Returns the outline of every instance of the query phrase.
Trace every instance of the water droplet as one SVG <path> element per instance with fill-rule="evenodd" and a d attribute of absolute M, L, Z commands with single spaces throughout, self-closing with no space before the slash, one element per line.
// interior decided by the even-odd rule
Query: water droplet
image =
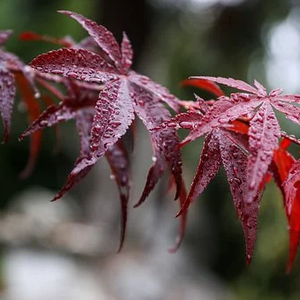
<path fill-rule="evenodd" d="M 41 120 L 40 123 L 41 126 L 47 126 L 48 125 L 48 121 L 46 120 Z"/>
<path fill-rule="evenodd" d="M 234 179 L 237 184 L 240 185 L 242 182 L 243 181 L 239 178 L 236 178 Z"/>
<path fill-rule="evenodd" d="M 186 129 L 190 129 L 193 128 L 192 124 L 189 122 L 185 122 L 183 121 L 179 123 L 179 126 Z"/>
<path fill-rule="evenodd" d="M 250 184 L 249 188 L 251 189 L 249 190 L 253 190 L 255 187 L 256 183 L 257 182 L 253 179 Z"/>
<path fill-rule="evenodd" d="M 224 118 L 220 118 L 219 120 L 218 118 L 218 122 L 222 124 L 229 122 L 228 121 L 228 120 Z"/>
<path fill-rule="evenodd" d="M 28 73 L 32 71 L 31 67 L 26 65 L 24 68 L 24 72 Z"/>
<path fill-rule="evenodd" d="M 35 91 L 34 97 L 37 99 L 41 97 L 41 94 L 37 91 L 36 93 Z"/>
<path fill-rule="evenodd" d="M 266 158 L 263 154 L 260 158 L 260 159 L 262 162 L 266 161 Z"/>
<path fill-rule="evenodd" d="M 53 70 L 52 73 L 60 75 L 63 75 L 64 73 L 64 71 L 60 70 Z M 42 68 L 39 69 L 42 71 Z"/>

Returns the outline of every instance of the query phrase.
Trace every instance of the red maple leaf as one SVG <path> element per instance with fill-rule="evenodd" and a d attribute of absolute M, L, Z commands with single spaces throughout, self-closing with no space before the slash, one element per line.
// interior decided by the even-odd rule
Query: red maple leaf
<path fill-rule="evenodd" d="M 4 50 L 5 49 L 0 49 L 0 110 L 4 125 L 5 131 L 4 136 L 4 140 L 7 141 L 9 136 L 11 118 L 16 90 L 16 82 L 19 88 L 21 96 L 21 101 L 23 101 L 26 107 L 29 120 L 32 121 L 37 118 L 40 112 L 40 107 L 38 102 L 35 100 L 41 96 L 36 85 L 37 82 L 44 85 L 45 81 L 41 78 L 45 77 L 45 76 L 34 70 L 25 64 L 14 54 Z M 22 179 L 28 177 L 33 169 L 39 150 L 41 139 L 41 132 L 37 132 L 31 137 L 30 152 L 27 164 L 24 170 L 21 174 Z M 12 32 L 9 30 L 4 31 L 0 31 L 0 46 L 8 39 Z M 47 75 L 46 78 L 51 81 L 58 82 L 62 80 L 57 76 Z M 47 82 L 45 88 L 49 86 Z M 52 91 L 56 89 L 53 88 Z"/>
<path fill-rule="evenodd" d="M 210 80 L 214 82 L 236 88 L 247 93 L 234 93 L 227 97 L 220 97 L 205 116 L 194 123 L 187 125 L 193 127 L 187 137 L 182 144 L 195 139 L 210 132 L 213 127 L 228 127 L 230 122 L 244 116 L 249 117 L 249 157 L 247 165 L 247 186 L 246 201 L 251 203 L 259 191 L 260 184 L 267 174 L 268 168 L 272 160 L 274 150 L 278 147 L 278 139 L 280 136 L 280 127 L 274 112 L 274 108 L 279 111 L 284 113 L 287 118 L 299 125 L 300 123 L 298 116 L 300 113 L 300 108 L 293 104 L 300 104 L 300 95 L 281 95 L 282 91 L 281 89 L 274 90 L 267 94 L 266 89 L 256 80 L 253 87 L 243 81 L 218 77 L 191 77 L 201 79 Z M 186 124 L 177 123 L 177 127 L 187 128 Z"/>
<path fill-rule="evenodd" d="M 3 121 L 5 133 L 4 134 L 4 141 L 7 141 L 9 136 L 11 121 L 11 117 L 13 106 L 16 91 L 14 75 L 13 74 L 8 67 L 8 55 L 0 48 L 0 109 L 1 115 Z M 2 46 L 4 42 L 8 39 L 12 32 L 8 30 L 4 31 L 0 31 L 0 47 Z"/>
<path fill-rule="evenodd" d="M 62 122 L 72 119 L 76 119 L 76 125 L 80 140 L 81 148 L 79 157 L 77 163 L 87 158 L 91 157 L 92 153 L 90 146 L 91 132 L 95 111 L 95 104 L 98 98 L 98 94 L 96 90 L 90 90 L 85 87 L 79 87 L 75 81 L 67 79 L 63 81 L 67 88 L 67 94 L 59 104 L 50 106 L 36 119 L 20 137 L 22 139 L 26 136 L 38 132 L 46 127 L 50 127 Z M 125 237 L 127 214 L 127 207 L 129 195 L 129 161 L 127 152 L 120 138 L 116 143 L 112 145 L 106 150 L 105 155 L 110 165 L 113 176 L 117 184 L 119 190 L 121 205 L 121 234 L 119 250 L 121 250 Z M 156 162 L 150 170 L 144 191 L 138 205 L 142 203 L 154 187 L 165 168 L 165 162 L 160 153 L 164 153 L 163 149 L 154 149 L 156 157 Z M 153 145 L 156 145 L 156 140 L 162 138 L 164 142 L 168 143 L 168 137 L 173 143 L 177 141 L 176 136 L 162 135 L 164 131 L 159 132 L 161 133 L 152 134 Z M 178 240 L 174 249 L 177 249 L 182 240 L 186 221 L 186 216 L 181 217 L 181 227 Z M 157 103 L 154 103 L 153 108 L 156 113 L 146 118 L 153 118 L 154 123 L 155 118 L 159 118 L 160 110 L 156 107 Z M 90 170 L 92 166 L 89 166 L 80 173 L 81 177 L 77 177 L 77 181 L 84 177 Z M 55 196 L 53 200 L 59 199 L 67 190 L 63 190 Z M 180 203 L 182 204 L 185 199 L 185 195 L 181 192 Z M 143 100 L 147 100 L 145 94 Z M 145 103 L 145 105 L 151 105 L 151 103 Z M 145 113 L 142 109 L 141 114 Z M 170 155 L 166 152 L 165 156 Z M 150 113 L 152 108 L 149 108 Z"/>
<path fill-rule="evenodd" d="M 68 92 L 68 96 L 56 106 L 51 106 L 22 134 L 21 138 L 33 133 L 42 128 L 54 125 L 59 122 L 75 118 L 81 142 L 81 153 L 65 185 L 53 200 L 59 199 L 88 173 L 99 158 L 105 155 L 109 162 L 119 188 L 122 211 L 122 228 L 120 249 L 123 243 L 126 223 L 126 214 L 129 190 L 128 181 L 128 170 L 121 165 L 128 165 L 127 156 L 120 140 L 134 120 L 135 114 L 141 119 L 148 130 L 157 126 L 172 116 L 162 103 L 166 103 L 174 109 L 178 110 L 181 102 L 166 89 L 145 76 L 140 75 L 129 69 L 132 63 L 133 53 L 129 38 L 124 34 L 122 43 L 120 48 L 111 32 L 104 27 L 75 13 L 62 11 L 79 22 L 86 29 L 93 39 L 89 38 L 78 44 L 73 44 L 71 49 L 65 48 L 38 56 L 31 64 L 38 72 L 46 72 L 61 75 L 69 78 L 68 85 L 74 85 Z M 181 152 L 178 148 L 179 142 L 176 131 L 171 128 L 165 128 L 155 132 L 150 131 L 151 140 L 154 154 L 153 159 L 154 163 L 149 171 L 143 193 L 136 206 L 140 205 L 154 188 L 159 179 L 167 168 L 172 173 L 177 187 L 175 198 L 180 197 L 180 204 L 184 202 L 185 197 L 182 188 Z M 97 85 L 99 90 L 99 83 L 104 84 L 98 97 L 92 100 L 82 96 L 87 93 L 92 85 Z M 179 236 L 175 249 L 181 243 L 186 222 L 186 214 L 181 217 L 181 227 Z M 70 97 L 77 85 L 86 80 L 87 85 L 76 94 Z M 34 36 L 34 39 L 39 39 L 61 43 L 66 41 L 46 37 Z M 95 52 L 88 51 L 85 47 Z M 95 49 L 95 43 L 99 48 Z M 80 80 L 76 84 L 74 80 Z"/>
<path fill-rule="evenodd" d="M 284 201 L 288 223 L 288 227 L 290 239 L 290 247 L 289 258 L 287 268 L 287 272 L 290 272 L 294 260 L 296 255 L 299 243 L 300 233 L 300 173 L 299 168 L 300 160 L 296 161 L 292 155 L 287 152 L 282 150 L 278 150 L 276 154 L 276 162 L 280 171 L 280 176 L 282 180 L 282 184 L 284 197 Z"/>
<path fill-rule="evenodd" d="M 93 83 L 104 83 L 105 85 L 99 96 L 95 106 L 95 112 L 91 129 L 90 146 L 92 151 L 88 157 L 78 160 L 65 186 L 56 198 L 60 197 L 72 187 L 74 183 L 79 181 L 96 162 L 99 158 L 103 156 L 109 147 L 116 143 L 119 138 L 123 136 L 134 119 L 135 112 L 147 128 L 158 126 L 161 122 L 167 120 L 170 116 L 170 112 L 160 103 L 164 102 L 175 109 L 179 108 L 178 99 L 169 93 L 167 89 L 152 81 L 148 77 L 140 75 L 130 70 L 133 54 L 132 47 L 125 33 L 120 48 L 113 35 L 104 27 L 78 14 L 66 11 L 60 11 L 70 16 L 80 23 L 88 32 L 101 49 L 100 54 L 83 49 L 61 49 L 43 54 L 34 59 L 31 64 L 33 68 L 41 72 L 47 72 Z M 182 182 L 181 175 L 181 157 L 180 150 L 172 150 L 179 142 L 175 130 L 168 128 L 160 131 L 159 135 L 151 132 L 151 137 L 156 159 L 149 173 L 140 204 L 154 187 L 158 179 L 166 168 L 166 163 L 174 176 L 177 186 L 176 199 L 179 195 Z"/>
<path fill-rule="evenodd" d="M 60 38 L 61 39 L 54 38 L 50 36 L 40 35 L 34 32 L 28 31 L 21 33 L 19 37 L 19 38 L 24 41 L 43 41 L 55 44 L 66 47 L 70 47 L 74 46 L 75 43 L 74 42 L 70 37 Z"/>
<path fill-rule="evenodd" d="M 246 171 L 248 156 L 248 137 L 244 127 L 245 124 L 241 122 L 236 123 L 232 122 L 229 127 L 215 126 L 210 128 L 210 131 L 206 133 L 204 144 L 198 167 L 189 192 L 179 214 L 187 210 L 188 206 L 202 193 L 210 182 L 218 172 L 221 163 L 225 170 L 236 210 L 243 227 L 245 237 L 246 245 L 247 262 L 250 263 L 256 238 L 257 230 L 258 207 L 261 194 L 262 187 L 253 202 L 246 202 L 247 184 L 247 175 Z M 198 105 L 201 111 L 194 109 L 185 113 L 181 113 L 162 125 L 162 127 L 168 126 L 193 130 L 197 128 L 197 124 L 214 110 L 213 104 L 210 108 L 201 98 L 197 97 Z"/>
<path fill-rule="evenodd" d="M 211 80 L 249 92 L 231 94 L 230 97 L 220 96 L 218 100 L 206 102 L 197 96 L 195 105 L 181 105 L 192 108 L 187 112 L 179 114 L 160 126 L 165 127 L 184 128 L 190 130 L 188 136 L 181 142 L 181 146 L 203 135 L 206 136 L 197 171 L 189 193 L 180 213 L 186 210 L 189 206 L 204 190 L 217 173 L 221 163 L 225 169 L 236 209 L 243 226 L 246 243 L 247 262 L 250 262 L 252 255 L 256 238 L 257 226 L 258 205 L 265 186 L 272 174 L 283 194 L 290 230 L 290 256 L 288 266 L 290 268 L 295 255 L 299 239 L 300 225 L 296 222 L 299 211 L 297 205 L 298 199 L 291 212 L 294 199 L 297 199 L 298 188 L 289 176 L 284 189 L 283 183 L 287 178 L 287 173 L 292 166 L 294 160 L 282 145 L 278 149 L 278 138 L 282 135 L 287 137 L 283 141 L 289 140 L 296 142 L 294 138 L 288 136 L 281 131 L 273 110 L 274 107 L 284 113 L 286 117 L 299 124 L 297 116 L 300 112 L 299 108 L 292 104 L 300 102 L 300 95 L 281 95 L 281 90 L 275 90 L 268 95 L 263 87 L 255 80 L 255 88 L 239 80 L 209 77 L 197 77 L 191 85 L 207 88 L 206 80 Z M 207 85 L 213 93 L 220 94 L 218 86 Z M 298 166 L 294 165 L 292 169 L 298 172 Z M 300 174 L 295 180 L 300 182 Z"/>
<path fill-rule="evenodd" d="M 26 136 L 34 134 L 47 127 L 51 127 L 61 122 L 64 122 L 75 118 L 77 131 L 80 139 L 80 155 L 76 161 L 81 161 L 91 155 L 90 142 L 93 119 L 95 112 L 95 104 L 98 97 L 98 91 L 81 87 L 73 80 L 64 79 L 64 83 L 67 89 L 67 94 L 58 105 L 51 105 L 41 114 L 36 119 L 20 137 L 21 140 Z M 118 142 L 108 148 L 106 152 L 106 157 L 108 161 L 119 190 L 121 203 L 121 233 L 119 251 L 122 247 L 125 236 L 127 216 L 127 206 L 129 194 L 129 161 L 127 152 L 121 140 L 118 141 Z M 62 196 L 58 193 L 53 200 L 56 200 Z M 84 171 L 87 173 L 90 169 L 89 167 Z M 81 173 L 85 176 L 87 174 Z"/>

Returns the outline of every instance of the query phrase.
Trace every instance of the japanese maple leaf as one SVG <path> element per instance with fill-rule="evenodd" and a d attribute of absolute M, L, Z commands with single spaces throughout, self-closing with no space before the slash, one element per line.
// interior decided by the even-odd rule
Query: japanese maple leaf
<path fill-rule="evenodd" d="M 24 41 L 42 41 L 47 42 L 64 47 L 70 48 L 81 49 L 86 49 L 95 52 L 99 51 L 101 54 L 101 51 L 92 37 L 88 37 L 84 39 L 77 43 L 69 36 L 68 36 L 61 38 L 57 38 L 50 36 L 44 35 L 40 35 L 34 32 L 28 31 L 27 31 L 20 34 L 19 38 Z"/>
<path fill-rule="evenodd" d="M 0 49 L 0 111 L 4 126 L 4 141 L 7 141 L 9 136 L 11 121 L 11 117 L 16 89 L 15 85 L 15 81 L 13 73 L 9 69 L 7 63 L 7 57 L 4 51 Z M 0 47 L 2 46 L 4 42 L 8 39 L 12 32 L 8 30 L 6 31 L 0 31 Z"/>
<path fill-rule="evenodd" d="M 29 121 L 31 122 L 35 120 L 39 115 L 41 111 L 40 106 L 35 97 L 34 92 L 30 86 L 25 76 L 21 73 L 16 73 L 15 78 L 17 83 L 20 88 L 20 92 L 22 99 L 26 106 L 28 113 Z M 35 165 L 38 155 L 40 147 L 41 141 L 41 132 L 39 131 L 34 133 L 31 137 L 30 150 L 30 154 L 25 168 L 19 176 L 24 179 L 28 177 L 31 173 Z"/>
<path fill-rule="evenodd" d="M 66 192 L 77 182 L 84 177 L 97 160 L 104 155 L 108 148 L 115 144 L 120 137 L 125 134 L 134 119 L 135 112 L 147 128 L 153 128 L 169 118 L 170 114 L 162 103 L 166 103 L 174 109 L 179 110 L 178 99 L 169 93 L 167 89 L 152 81 L 148 77 L 140 75 L 130 70 L 133 54 L 132 48 L 129 40 L 125 34 L 120 48 L 112 34 L 104 27 L 78 14 L 67 11 L 60 12 L 68 15 L 80 23 L 88 32 L 101 49 L 100 55 L 84 49 L 61 49 L 43 54 L 34 59 L 31 64 L 33 68 L 41 72 L 50 73 L 93 83 L 104 83 L 105 85 L 96 102 L 90 140 L 91 153 L 88 157 L 78 160 L 64 187 L 57 197 L 61 197 Z M 179 142 L 177 136 L 176 131 L 171 128 L 167 128 L 155 133 L 151 133 L 151 138 L 155 155 L 155 161 L 149 172 L 145 188 L 139 203 L 143 201 L 154 187 L 158 179 L 167 167 L 171 170 L 177 185 L 176 199 L 179 195 L 182 181 L 181 176 L 181 152 L 176 147 Z"/>
<path fill-rule="evenodd" d="M 256 238 L 257 230 L 258 206 L 262 189 L 252 202 L 246 202 L 247 184 L 247 175 L 246 170 L 248 158 L 247 156 L 248 148 L 248 137 L 245 133 L 244 123 L 231 123 L 231 127 L 213 126 L 206 134 L 204 145 L 196 173 L 189 192 L 179 214 L 186 211 L 188 207 L 205 189 L 218 172 L 221 163 L 225 170 L 236 210 L 243 227 L 245 237 L 246 245 L 247 262 L 250 263 Z M 177 128 L 185 128 L 191 130 L 215 108 L 209 106 L 200 97 L 196 97 L 199 110 L 194 108 L 186 113 L 182 113 L 176 116 L 162 125 L 162 127 L 169 126 Z"/>
<path fill-rule="evenodd" d="M 78 82 L 66 79 L 64 82 L 67 88 L 67 94 L 58 105 L 52 105 L 35 120 L 21 136 L 21 139 L 31 134 L 38 132 L 46 127 L 50 127 L 58 123 L 72 119 L 76 119 L 76 126 L 80 139 L 81 149 L 79 158 L 76 160 L 79 162 L 90 156 L 92 151 L 90 148 L 91 130 L 93 123 L 93 119 L 95 112 L 95 104 L 98 95 L 95 90 L 91 90 L 78 86 Z M 111 168 L 113 176 L 117 184 L 119 190 L 121 206 L 121 234 L 119 250 L 121 250 L 124 241 L 126 229 L 127 211 L 127 207 L 129 195 L 129 161 L 127 152 L 120 139 L 116 143 L 108 148 L 105 154 Z M 139 203 L 143 201 L 155 184 L 160 176 L 159 172 L 165 170 L 164 158 L 158 156 L 161 150 L 155 150 L 157 153 L 157 159 L 158 163 L 153 166 L 150 171 L 144 192 Z M 176 244 L 170 251 L 175 251 L 179 246 L 182 241 L 186 224 L 186 214 L 182 216 L 179 234 Z M 183 204 L 186 195 L 183 187 L 180 194 L 180 203 Z M 80 174 L 84 177 L 91 169 L 91 165 Z M 161 112 L 157 111 L 152 118 L 155 123 L 155 117 L 159 119 Z M 63 190 L 55 196 L 53 200 L 59 199 L 65 191 Z M 153 139 L 160 139 L 160 134 L 153 134 Z M 163 136 L 164 143 L 169 141 Z M 145 95 L 144 101 L 147 100 Z M 151 107 L 147 110 L 151 111 Z M 144 104 L 149 106 L 149 103 Z"/>
<path fill-rule="evenodd" d="M 249 152 L 249 135 L 250 122 L 242 120 L 236 120 L 226 123 L 214 123 L 210 130 L 206 135 L 203 150 L 200 159 L 196 174 L 192 183 L 191 188 L 186 200 L 183 205 L 180 213 L 186 210 L 190 204 L 204 191 L 207 186 L 217 173 L 221 164 L 225 169 L 231 192 L 238 215 L 242 223 L 245 237 L 246 245 L 247 262 L 250 263 L 252 257 L 257 231 L 258 207 L 261 196 L 265 186 L 270 178 L 269 174 L 260 182 L 258 192 L 255 197 L 251 202 L 247 201 L 247 194 L 248 190 L 247 181 L 247 168 Z M 213 111 L 217 110 L 215 106 L 219 104 L 217 100 L 215 103 L 210 102 L 210 106 L 204 101 L 200 97 L 196 97 L 198 109 L 196 109 L 196 105 L 189 111 L 176 116 L 161 126 L 171 126 L 177 128 L 184 128 L 192 131 L 197 129 L 198 124 L 203 124 L 202 120 Z M 280 178 L 285 170 L 284 159 L 279 161 L 274 159 L 269 167 L 267 171 L 271 172 L 276 182 L 283 192 L 282 180 Z M 281 148 L 275 151 L 278 155 L 283 155 L 288 156 L 289 154 Z M 220 108 L 227 107 L 227 98 L 221 98 L 225 103 L 217 107 L 219 111 Z M 290 231 L 291 240 L 295 240 L 295 235 Z M 183 144 L 189 141 L 187 138 Z M 276 163 L 280 164 L 277 167 Z"/>
<path fill-rule="evenodd" d="M 129 182 L 130 165 L 127 151 L 123 144 L 122 140 L 118 140 L 118 141 L 107 149 L 105 156 L 110 166 L 112 173 L 112 175 L 118 187 L 120 199 L 121 225 L 120 241 L 119 245 L 118 252 L 122 249 L 124 243 L 126 231 L 127 221 L 127 211 L 130 187 Z M 93 121 L 93 116 L 94 114 L 93 109 L 89 108 L 88 110 L 78 110 L 75 117 L 77 130 L 80 136 L 81 150 L 80 156 L 77 160 L 79 161 L 90 155 L 90 133 Z M 62 197 L 58 194 L 54 199 L 54 200 Z M 84 171 L 88 172 L 89 168 Z"/>
<path fill-rule="evenodd" d="M 33 70 L 33 69 L 25 64 L 14 54 L 0 49 L 0 109 L 5 129 L 4 140 L 7 142 L 9 134 L 11 121 L 11 117 L 14 101 L 16 90 L 16 82 L 17 82 L 21 95 L 21 99 L 26 105 L 29 120 L 33 121 L 39 114 L 40 109 L 36 98 L 40 98 L 40 94 L 36 86 L 35 80 L 40 80 L 38 72 Z M 30 154 L 26 167 L 21 174 L 22 179 L 23 178 L 27 177 L 31 172 L 34 166 L 37 156 L 41 139 L 41 134 L 37 132 L 31 137 Z M 11 31 L 0 31 L 0 46 L 8 39 L 11 34 Z M 47 79 L 53 81 L 58 81 L 57 76 L 50 75 L 52 76 L 47 76 Z"/>
<path fill-rule="evenodd" d="M 30 134 L 34 134 L 47 127 L 51 127 L 61 122 L 65 122 L 74 118 L 76 122 L 76 126 L 80 140 L 80 154 L 77 161 L 81 161 L 91 155 L 90 142 L 90 136 L 95 110 L 94 106 L 96 102 L 98 94 L 97 91 L 79 87 L 75 81 L 71 80 L 64 80 L 67 90 L 67 94 L 58 105 L 51 105 L 34 121 L 20 137 L 22 139 Z M 122 248 L 125 236 L 127 217 L 127 208 L 129 193 L 129 161 L 127 152 L 121 140 L 118 141 L 118 142 L 108 148 L 106 152 L 106 158 L 108 161 L 119 190 L 121 206 L 121 233 L 119 251 Z M 53 200 L 60 198 L 60 193 Z M 84 172 L 88 172 L 91 168 L 87 168 Z"/>
<path fill-rule="evenodd" d="M 300 160 L 296 161 L 294 157 L 287 152 L 282 151 L 277 153 L 276 161 L 279 167 L 281 178 L 283 183 L 282 185 L 284 189 L 284 199 L 288 221 L 288 225 L 290 240 L 290 247 L 289 258 L 287 268 L 287 272 L 290 272 L 294 260 L 296 255 L 299 243 L 300 233 L 300 173 L 299 169 L 300 164 Z"/>
<path fill-rule="evenodd" d="M 281 96 L 279 91 L 271 92 L 272 97 L 266 100 L 266 96 L 263 87 L 256 82 L 257 90 L 256 94 L 260 91 L 262 95 L 241 94 L 234 94 L 229 97 L 222 97 L 208 107 L 202 99 L 197 98 L 198 112 L 195 105 L 188 113 L 179 114 L 164 125 L 189 129 L 192 133 L 181 143 L 183 145 L 201 135 L 207 134 L 203 150 L 196 175 L 192 184 L 191 189 L 182 209 L 183 212 L 188 206 L 206 187 L 218 171 L 219 166 L 222 162 L 229 179 L 230 175 L 227 170 L 228 166 L 224 160 L 233 154 L 225 147 L 221 148 L 228 151 L 221 160 L 220 149 L 220 141 L 211 133 L 217 130 L 225 132 L 218 138 L 224 139 L 228 130 L 244 135 L 244 141 L 230 137 L 232 150 L 238 147 L 243 160 L 236 162 L 241 168 L 237 176 L 232 176 L 238 180 L 242 177 L 243 193 L 240 197 L 235 197 L 234 193 L 235 189 L 231 187 L 231 192 L 236 205 L 239 217 L 243 220 L 243 210 L 238 208 L 236 199 L 240 199 L 245 207 L 249 208 L 248 214 L 251 218 L 254 225 L 250 233 L 251 237 L 247 239 L 247 226 L 242 220 L 246 241 L 246 250 L 248 263 L 251 258 L 256 237 L 258 205 L 259 199 L 265 185 L 270 179 L 269 171 L 273 176 L 278 186 L 282 191 L 289 225 L 290 243 L 290 252 L 287 270 L 290 270 L 298 246 L 300 233 L 299 210 L 298 190 L 297 179 L 287 181 L 284 190 L 283 182 L 287 179 L 287 175 L 295 159 L 286 151 L 286 141 L 296 141 L 291 137 L 280 131 L 279 126 L 275 124 L 276 131 L 274 136 L 286 136 L 278 149 L 276 141 L 271 157 L 261 181 L 258 184 L 258 191 L 253 199 L 249 200 L 249 190 L 248 177 L 249 159 L 244 153 L 251 157 L 254 150 L 250 143 L 251 126 L 255 126 L 255 118 L 263 117 L 258 109 L 272 109 L 271 104 L 276 108 L 287 105 L 281 110 L 298 112 L 291 103 L 299 103 L 299 95 L 291 95 Z M 239 81 L 233 83 L 243 90 L 245 89 L 253 92 L 252 88 Z M 202 77 L 191 84 L 202 87 L 206 85 Z M 218 79 L 218 83 L 228 83 L 232 84 L 232 80 Z M 269 120 L 274 122 L 274 118 L 268 112 Z M 296 116 L 290 118 L 295 122 L 299 124 Z M 235 152 L 236 160 L 239 160 L 239 155 Z M 254 133 L 257 128 L 252 129 L 252 139 Z M 243 116 L 248 116 L 242 120 L 237 119 Z M 296 201 L 292 211 L 292 201 Z M 294 166 L 294 170 L 298 170 L 298 166 Z M 269 123 L 267 129 L 272 129 Z M 243 111 L 243 106 L 247 107 Z"/>
<path fill-rule="evenodd" d="M 269 173 L 266 178 L 266 180 L 261 183 L 260 190 L 264 190 L 264 186 L 271 179 L 270 174 L 274 178 L 275 182 L 282 193 L 288 224 L 290 250 L 289 251 L 289 255 L 286 272 L 289 273 L 292 267 L 298 248 L 300 235 L 300 193 L 299 186 L 300 180 L 299 171 L 299 165 L 291 154 L 287 150 L 291 143 L 299 144 L 299 141 L 292 136 L 290 136 L 282 132 L 281 135 L 284 137 L 281 141 L 278 148 L 274 152 L 273 159 L 269 167 Z M 248 133 L 249 126 L 248 122 L 242 122 L 238 120 L 231 123 L 234 125 L 228 128 L 229 130 L 247 135 Z M 297 176 L 290 175 L 292 174 Z"/>
<path fill-rule="evenodd" d="M 31 72 L 29 71 L 30 67 L 25 65 L 17 56 L 0 48 L 0 110 L 4 125 L 4 140 L 7 141 L 9 136 L 11 122 L 11 118 L 16 90 L 16 80 L 19 86 L 22 98 L 27 107 L 29 118 L 32 121 L 39 115 L 39 105 L 36 101 L 35 97 L 39 94 L 35 86 L 33 77 Z M 41 138 L 41 134 L 38 132 L 31 137 L 30 154 L 26 167 L 20 176 L 24 178 L 29 175 L 33 168 L 37 155 Z M 0 46 L 9 38 L 12 32 L 8 30 L 6 31 L 0 31 Z"/>
<path fill-rule="evenodd" d="M 300 113 L 300 108 L 294 105 L 300 103 L 300 95 L 281 95 L 282 89 L 272 90 L 268 95 L 265 88 L 259 82 L 255 81 L 253 87 L 242 81 L 229 78 L 229 79 L 218 77 L 208 77 L 200 76 L 191 78 L 208 80 L 241 90 L 244 93 L 234 93 L 227 97 L 219 97 L 219 100 L 215 102 L 212 108 L 205 116 L 192 124 L 187 123 L 189 128 L 193 127 L 188 136 L 182 143 L 182 144 L 206 134 L 214 127 L 227 127 L 229 122 L 244 116 L 251 116 L 249 124 L 249 156 L 247 166 L 247 189 L 246 198 L 247 202 L 252 202 L 259 190 L 260 184 L 265 177 L 272 159 L 274 150 L 278 147 L 278 139 L 280 135 L 280 127 L 274 112 L 274 108 L 279 111 L 285 114 L 286 118 L 300 125 L 300 121 L 298 117 Z M 177 125 L 186 128 L 185 123 L 181 124 Z"/>
<path fill-rule="evenodd" d="M 236 142 L 242 142 L 243 137 L 234 134 L 222 129 L 215 129 L 207 135 L 199 162 L 198 168 L 185 204 L 186 205 L 190 202 L 194 201 L 196 197 L 200 195 L 217 173 L 221 164 L 222 164 L 225 170 L 236 210 L 243 227 L 245 237 L 246 247 L 247 263 L 250 263 L 252 256 L 257 233 L 257 228 L 258 208 L 260 197 L 260 193 L 250 204 L 246 200 L 247 185 L 246 179 L 247 155 L 241 150 L 240 145 Z"/>
<path fill-rule="evenodd" d="M 21 33 L 19 37 L 19 38 L 24 41 L 43 41 L 55 44 L 66 47 L 70 47 L 74 46 L 75 43 L 73 41 L 70 37 L 66 37 L 62 38 L 59 39 L 48 36 L 42 35 L 40 35 L 34 32 L 28 31 Z"/>
<path fill-rule="evenodd" d="M 223 91 L 222 91 L 218 85 L 211 81 L 203 79 L 195 78 L 190 78 L 183 80 L 181 83 L 182 86 L 191 86 L 199 88 L 203 90 L 205 90 L 219 97 L 224 95 Z"/>
<path fill-rule="evenodd" d="M 270 170 L 278 187 L 282 191 L 284 205 L 288 222 L 289 240 L 289 256 L 286 271 L 290 272 L 296 255 L 300 237 L 300 194 L 299 185 L 300 181 L 299 163 L 287 150 L 291 143 L 294 142 L 299 143 L 292 137 L 286 137 L 281 140 L 279 147 L 275 150 L 273 160 L 270 166 Z"/>

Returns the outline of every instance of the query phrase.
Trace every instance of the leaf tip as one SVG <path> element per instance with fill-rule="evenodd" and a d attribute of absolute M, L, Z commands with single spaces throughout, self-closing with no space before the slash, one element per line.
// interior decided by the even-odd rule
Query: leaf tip
<path fill-rule="evenodd" d="M 288 264 L 285 271 L 286 275 L 289 275 L 291 273 L 292 267 L 292 266 Z"/>
<path fill-rule="evenodd" d="M 252 260 L 252 255 L 248 254 L 246 256 L 246 264 L 249 265 L 250 265 L 250 264 Z"/>
<path fill-rule="evenodd" d="M 8 129 L 5 129 L 4 138 L 2 143 L 4 144 L 8 142 L 9 138 L 9 133 Z"/>
<path fill-rule="evenodd" d="M 61 197 L 61 195 L 59 194 L 55 195 L 50 201 L 50 202 L 54 202 L 60 199 Z"/>
<path fill-rule="evenodd" d="M 135 204 L 134 204 L 133 208 L 136 208 L 140 206 L 145 200 L 143 196 L 138 200 L 139 201 Z"/>
<path fill-rule="evenodd" d="M 71 15 L 73 13 L 71 11 L 65 10 L 57 10 L 57 12 L 63 14 L 67 15 Z"/>
<path fill-rule="evenodd" d="M 190 204 L 190 202 L 186 200 L 181 207 L 179 211 L 175 216 L 175 218 L 177 218 L 181 216 L 186 213 L 187 213 L 188 208 Z"/>
<path fill-rule="evenodd" d="M 175 243 L 175 245 L 169 248 L 168 247 L 168 252 L 171 254 L 176 253 L 180 247 L 182 240 L 180 237 L 177 237 Z"/>

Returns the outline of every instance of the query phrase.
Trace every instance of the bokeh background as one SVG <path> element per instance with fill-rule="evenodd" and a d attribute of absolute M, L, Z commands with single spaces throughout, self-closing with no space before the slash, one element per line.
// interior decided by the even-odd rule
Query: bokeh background
<path fill-rule="evenodd" d="M 288 253 L 288 232 L 280 193 L 272 183 L 268 186 L 261 202 L 258 237 L 252 264 L 246 267 L 243 233 L 235 213 L 224 172 L 220 173 L 190 210 L 186 239 L 177 254 L 169 254 L 166 249 L 174 243 L 179 220 L 173 218 L 178 209 L 171 196 L 166 194 L 166 177 L 162 180 L 155 192 L 141 208 L 130 209 L 127 239 L 123 252 L 116 254 L 119 232 L 119 203 L 117 191 L 106 162 L 101 160 L 88 177 L 62 200 L 54 203 L 48 202 L 64 183 L 78 155 L 79 145 L 73 121 L 60 126 L 61 137 L 58 152 L 53 129 L 45 130 L 41 151 L 36 168 L 28 179 L 22 181 L 19 176 L 28 158 L 29 140 L 18 142 L 18 136 L 27 126 L 26 114 L 18 96 L 15 102 L 11 140 L 0 148 L 0 299 L 9 300 L 71 299 L 78 300 L 160 300 L 253 299 L 300 299 L 300 260 L 296 260 L 292 273 L 287 276 L 284 271 Z M 14 34 L 5 47 L 28 63 L 37 55 L 56 47 L 42 42 L 21 42 L 17 36 L 25 30 L 58 37 L 70 35 L 77 41 L 87 35 L 76 22 L 55 12 L 59 9 L 73 10 L 95 20 L 111 29 L 119 39 L 124 29 L 128 34 L 135 49 L 135 68 L 167 87 L 181 99 L 192 99 L 194 91 L 204 97 L 210 96 L 197 89 L 180 87 L 180 81 L 191 75 L 206 75 L 231 77 L 253 82 L 254 77 L 270 89 L 280 87 L 288 93 L 300 93 L 300 2 L 296 0 L 66 0 L 0 0 L 0 29 L 14 29 Z M 147 131 L 138 123 L 138 133 L 131 151 L 132 187 L 130 207 L 136 202 L 142 190 L 151 161 L 151 148 Z M 190 185 L 199 159 L 202 141 L 198 140 L 184 148 L 184 171 L 186 183 Z M 280 117 L 283 128 L 299 137 L 299 129 Z"/>

